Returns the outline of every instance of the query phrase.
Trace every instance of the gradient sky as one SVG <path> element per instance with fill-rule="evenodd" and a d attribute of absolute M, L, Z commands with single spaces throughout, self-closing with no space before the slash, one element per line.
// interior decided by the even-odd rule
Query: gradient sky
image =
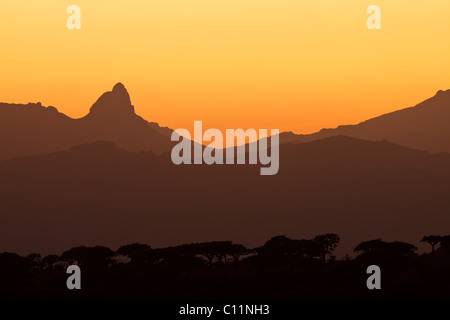
<path fill-rule="evenodd" d="M 173 128 L 191 128 L 194 120 L 203 120 L 204 127 L 229 128 L 272 128 L 299 133 L 313 132 L 322 128 L 359 122 L 380 114 L 411 106 L 434 95 L 438 89 L 450 89 L 450 0 L 394 0 L 114 0 L 110 1 L 88 0 L 0 0 L 0 101 L 14 103 L 40 102 L 44 105 L 52 105 L 75 119 L 84 116 L 98 97 L 119 81 L 127 87 L 137 113 L 146 119 Z M 81 30 L 68 30 L 66 26 L 66 9 L 71 3 L 81 7 Z M 382 30 L 367 30 L 367 7 L 373 3 L 381 7 Z"/>

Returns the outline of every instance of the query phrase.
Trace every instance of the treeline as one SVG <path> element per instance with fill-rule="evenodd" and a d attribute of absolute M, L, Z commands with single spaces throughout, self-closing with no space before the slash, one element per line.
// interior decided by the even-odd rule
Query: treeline
<path fill-rule="evenodd" d="M 323 234 L 308 240 L 304 239 L 298 240 L 289 238 L 283 235 L 273 237 L 260 247 L 250 249 L 241 244 L 236 244 L 231 241 L 220 241 L 186 244 L 164 248 L 153 248 L 149 245 L 137 243 L 125 245 L 114 251 L 107 247 L 101 246 L 88 247 L 82 246 L 72 248 L 59 255 L 49 255 L 42 257 L 36 252 L 23 257 L 17 254 L 5 252 L 0 254 L 0 269 L 12 267 L 42 269 L 59 267 L 75 264 L 84 267 L 99 269 L 118 263 L 123 263 L 157 265 L 167 265 L 175 263 L 179 265 L 194 266 L 208 265 L 209 266 L 234 263 L 257 263 L 266 261 L 279 262 L 290 260 L 317 260 L 323 262 L 337 260 L 333 254 L 341 239 L 337 234 Z M 355 247 L 356 259 L 367 258 L 384 260 L 388 259 L 417 256 L 417 247 L 411 244 L 397 241 L 387 242 L 377 239 L 362 242 Z M 421 241 L 430 244 L 432 254 L 439 248 L 444 248 L 446 253 L 450 252 L 450 235 L 446 236 L 431 235 L 423 237 Z M 345 260 L 351 260 L 348 255 Z"/>
<path fill-rule="evenodd" d="M 0 298 L 13 299 L 71 299 L 75 298 L 86 299 L 231 299 L 282 299 L 407 298 L 431 298 L 450 299 L 450 272 L 450 236 L 431 235 L 423 237 L 421 241 L 430 245 L 430 251 L 422 255 L 418 254 L 416 245 L 399 241 L 389 242 L 378 239 L 361 242 L 354 249 L 354 258 L 347 256 L 343 259 L 337 259 L 334 253 L 340 242 L 338 234 L 323 234 L 310 239 L 294 239 L 281 235 L 272 237 L 260 247 L 250 248 L 228 241 L 218 241 L 186 244 L 164 248 L 153 248 L 147 244 L 134 243 L 121 246 L 115 251 L 103 246 L 78 246 L 65 251 L 60 255 L 41 255 L 36 253 L 25 256 L 6 252 L 0 253 Z M 367 290 L 367 267 L 374 264 L 382 269 L 382 290 Z M 74 264 L 81 266 L 81 290 L 67 290 L 67 267 Z"/>

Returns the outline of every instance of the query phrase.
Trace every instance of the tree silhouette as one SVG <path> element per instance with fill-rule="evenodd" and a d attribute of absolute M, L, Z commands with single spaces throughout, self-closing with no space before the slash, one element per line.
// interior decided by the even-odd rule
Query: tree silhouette
<path fill-rule="evenodd" d="M 411 244 L 403 242 L 398 241 L 394 241 L 394 242 L 389 243 L 388 247 L 390 250 L 391 254 L 400 256 L 405 257 L 412 256 L 416 255 L 417 247 Z"/>
<path fill-rule="evenodd" d="M 241 244 L 231 244 L 230 248 L 229 249 L 228 254 L 232 257 L 234 262 L 237 263 L 242 255 L 245 255 L 249 253 L 248 249 L 244 246 Z"/>
<path fill-rule="evenodd" d="M 88 247 L 82 246 L 78 246 L 80 247 L 75 247 L 70 249 L 66 251 L 61 255 L 62 259 L 66 261 L 71 265 L 75 264 L 76 262 L 81 268 L 81 261 L 84 255 L 87 248 Z"/>
<path fill-rule="evenodd" d="M 56 262 L 60 261 L 61 257 L 57 256 L 59 255 L 52 254 L 50 255 L 48 255 L 43 258 L 42 259 L 42 263 L 45 269 L 46 267 L 50 268 L 53 268 L 53 266 Z"/>
<path fill-rule="evenodd" d="M 256 249 L 258 253 L 265 255 L 278 256 L 291 256 L 295 255 L 296 248 L 295 241 L 291 239 L 284 235 L 279 235 L 273 237 L 269 240 L 261 247 Z"/>
<path fill-rule="evenodd" d="M 353 251 L 362 255 L 362 254 L 366 254 L 379 251 L 382 245 L 383 241 L 380 239 L 376 239 L 374 240 L 364 241 L 360 243 L 355 247 Z"/>
<path fill-rule="evenodd" d="M 80 267 L 86 267 L 89 269 L 99 271 L 97 270 L 104 269 L 111 261 L 109 258 L 113 256 L 114 252 L 110 249 L 106 247 L 102 246 L 89 247 L 81 246 L 72 248 L 66 251 L 62 254 L 62 258 L 70 264 L 74 264 L 76 262 Z"/>
<path fill-rule="evenodd" d="M 20 280 L 27 272 L 30 267 L 29 262 L 24 258 L 15 253 L 3 252 L 5 253 L 0 253 L 0 289 L 4 283 L 11 284 L 15 282 Z"/>
<path fill-rule="evenodd" d="M 209 265 L 212 266 L 215 257 L 217 257 L 218 261 L 222 261 L 222 258 L 226 257 L 232 245 L 232 241 L 211 241 L 213 242 L 208 242 L 193 244 L 191 244 L 190 249 L 192 253 L 202 256 L 207 260 Z"/>
<path fill-rule="evenodd" d="M 440 246 L 446 249 L 448 254 L 450 255 L 450 235 L 445 235 L 447 236 L 442 236 L 440 240 Z"/>
<path fill-rule="evenodd" d="M 131 255 L 144 251 L 151 248 L 150 246 L 146 244 L 135 243 L 131 244 L 130 244 L 122 246 L 116 252 L 122 255 L 126 255 L 130 257 L 131 259 Z"/>
<path fill-rule="evenodd" d="M 155 258 L 160 266 L 163 266 L 172 270 L 189 274 L 191 270 L 204 266 L 206 263 L 205 259 L 198 257 L 200 250 L 204 249 L 204 244 L 193 243 L 195 244 L 185 244 L 173 247 L 151 250 Z"/>
<path fill-rule="evenodd" d="M 37 253 L 31 253 L 25 257 L 25 261 L 27 262 L 30 267 L 36 268 L 40 268 L 41 264 L 41 254 Z"/>
<path fill-rule="evenodd" d="M 117 251 L 118 254 L 128 256 L 131 260 L 132 263 L 139 264 L 150 262 L 154 263 L 153 262 L 157 259 L 152 249 L 149 245 L 145 244 L 134 243 L 126 245 L 120 247 Z"/>
<path fill-rule="evenodd" d="M 376 240 L 364 241 L 359 244 L 354 248 L 354 252 L 359 253 L 359 257 L 374 258 L 374 259 L 385 260 L 400 258 L 410 257 L 416 255 L 417 247 L 411 244 L 403 242 L 396 241 L 392 242 L 386 242 L 379 239 L 374 239 Z"/>
<path fill-rule="evenodd" d="M 216 249 L 214 244 L 210 242 L 206 243 L 202 243 L 197 246 L 198 252 L 199 255 L 204 256 L 207 260 L 209 265 L 211 266 L 216 253 L 215 249 Z"/>
<path fill-rule="evenodd" d="M 302 259 L 308 258 L 309 259 L 318 258 L 322 258 L 323 253 L 323 249 L 320 243 L 314 240 L 306 240 L 302 239 L 300 240 L 294 240 L 293 244 L 294 250 L 296 256 Z"/>
<path fill-rule="evenodd" d="M 23 258 L 19 255 L 15 253 L 5 252 L 1 253 L 0 254 L 0 270 L 4 272 L 6 271 L 10 271 L 15 269 L 18 267 L 22 267 L 26 265 Z"/>
<path fill-rule="evenodd" d="M 325 261 L 326 257 L 327 254 L 331 256 L 333 252 L 336 248 L 338 245 L 340 241 L 340 237 L 336 234 L 325 234 L 321 235 L 315 236 L 313 240 L 318 243 L 321 248 L 321 257 L 322 261 Z"/>
<path fill-rule="evenodd" d="M 331 254 L 336 247 L 339 241 L 339 237 L 335 234 L 326 234 L 318 236 L 311 240 L 302 239 L 298 240 L 289 238 L 284 235 L 274 236 L 261 247 L 257 248 L 256 251 L 260 255 L 273 258 L 270 259 L 286 260 L 297 259 L 309 259 L 318 258 L 325 259 L 326 254 Z"/>
<path fill-rule="evenodd" d="M 435 246 L 441 242 L 442 238 L 441 236 L 437 235 L 431 235 L 429 236 L 424 236 L 421 240 L 421 242 L 427 243 L 431 245 L 432 249 L 432 253 L 434 254 L 435 250 Z"/>

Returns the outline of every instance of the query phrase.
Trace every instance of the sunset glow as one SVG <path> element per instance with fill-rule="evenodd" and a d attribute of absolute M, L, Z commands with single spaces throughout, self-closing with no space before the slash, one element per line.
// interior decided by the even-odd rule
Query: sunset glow
<path fill-rule="evenodd" d="M 123 0 L 114 2 L 85 0 L 69 1 L 32 1 L 2 0 L 0 4 L 0 71 L 0 101 L 11 103 L 41 102 L 44 106 L 52 105 L 73 118 L 83 117 L 99 96 L 120 81 L 127 87 L 137 113 L 146 119 L 173 128 L 191 128 L 194 120 L 202 120 L 206 127 L 224 128 L 272 128 L 299 133 L 306 133 L 343 124 L 356 123 L 381 114 L 414 105 L 435 94 L 437 90 L 450 88 L 450 1 L 434 0 L 432 7 L 424 0 L 380 0 L 376 2 L 381 9 L 381 30 L 370 30 L 366 27 L 367 7 L 375 3 L 367 0 L 332 1 L 294 0 L 277 1 L 273 0 Z M 74 3 L 81 8 L 81 30 L 68 30 L 66 8 Z"/>

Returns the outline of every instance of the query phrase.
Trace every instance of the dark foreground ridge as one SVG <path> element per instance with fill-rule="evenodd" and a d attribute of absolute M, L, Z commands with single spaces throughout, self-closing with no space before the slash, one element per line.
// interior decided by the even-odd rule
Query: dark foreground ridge
<path fill-rule="evenodd" d="M 0 299 L 141 299 L 174 300 L 199 299 L 205 300 L 238 299 L 265 300 L 298 299 L 450 299 L 450 277 L 448 271 L 450 264 L 450 236 L 425 236 L 421 241 L 430 244 L 432 252 L 418 256 L 414 245 L 402 242 L 386 242 L 379 239 L 361 242 L 354 248 L 355 258 L 336 259 L 333 254 L 340 240 L 337 234 L 323 234 L 308 240 L 296 240 L 283 236 L 274 236 L 261 247 L 249 249 L 240 244 L 224 241 L 188 244 L 154 250 L 149 245 L 136 243 L 122 246 L 115 252 L 104 246 L 87 247 L 83 246 L 70 249 L 59 255 L 48 255 L 32 254 L 22 257 L 13 253 L 0 253 Z M 81 290 L 69 290 L 66 286 L 66 268 L 74 263 L 81 268 Z M 369 265 L 378 265 L 381 270 L 381 289 L 369 290 L 366 285 Z"/>
<path fill-rule="evenodd" d="M 333 232 L 341 235 L 341 242 L 336 255 L 341 257 L 352 250 L 361 240 L 381 238 L 388 241 L 397 240 L 416 243 L 418 234 L 448 234 L 450 206 L 450 154 L 434 155 L 385 142 L 374 142 L 339 136 L 302 144 L 280 146 L 280 170 L 275 176 L 261 176 L 257 165 L 173 165 L 168 152 L 158 156 L 150 152 L 132 153 L 116 147 L 113 143 L 101 142 L 83 145 L 62 152 L 0 161 L 1 193 L 0 251 L 17 252 L 24 255 L 34 252 L 46 254 L 62 251 L 74 246 L 99 244 L 114 248 L 126 243 L 150 243 L 157 248 L 187 243 L 231 239 L 248 247 L 256 247 L 274 234 L 285 234 L 293 238 L 310 238 L 317 234 Z"/>

